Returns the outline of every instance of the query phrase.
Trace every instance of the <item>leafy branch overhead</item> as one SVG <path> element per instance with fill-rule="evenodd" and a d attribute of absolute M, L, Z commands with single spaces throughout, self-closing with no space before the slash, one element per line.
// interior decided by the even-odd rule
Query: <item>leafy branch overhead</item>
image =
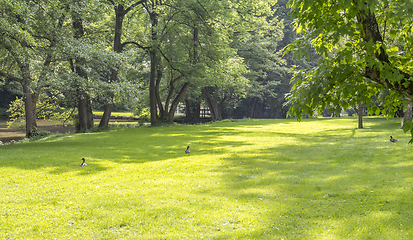
<path fill-rule="evenodd" d="M 294 86 L 291 93 L 288 97 L 288 102 L 291 106 L 290 113 L 295 115 L 300 119 L 304 113 L 312 115 L 314 110 L 318 109 L 320 111 L 331 104 L 336 111 L 352 106 L 358 102 L 371 103 L 370 98 L 381 89 L 388 89 L 408 98 L 413 98 L 413 58 L 412 54 L 413 38 L 413 1 L 406 1 L 392 0 L 388 1 L 376 0 L 369 1 L 361 0 L 345 0 L 341 1 L 329 0 L 290 0 L 289 5 L 296 30 L 302 36 L 286 47 L 286 51 L 293 51 L 299 58 L 304 55 L 308 56 L 308 49 L 314 49 L 320 56 L 319 64 L 312 69 L 302 70 L 296 69 L 292 82 Z"/>

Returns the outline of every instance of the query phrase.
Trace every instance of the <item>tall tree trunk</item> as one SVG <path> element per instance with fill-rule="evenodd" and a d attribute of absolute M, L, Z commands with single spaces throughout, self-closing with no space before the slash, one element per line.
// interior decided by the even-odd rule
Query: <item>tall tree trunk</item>
<path fill-rule="evenodd" d="M 77 93 L 78 100 L 77 98 L 78 108 L 78 121 L 77 132 L 85 132 L 92 128 L 93 128 L 93 114 L 91 106 L 90 99 L 89 95 L 82 89 L 77 89 L 78 95 Z M 84 35 L 83 22 L 81 18 L 78 13 L 73 12 L 73 20 L 72 24 L 74 31 L 74 38 L 78 39 L 82 38 Z M 87 82 L 88 77 L 87 72 L 79 65 L 82 65 L 83 61 L 82 59 L 75 59 L 78 64 L 77 66 L 72 66 L 72 69 L 81 77 Z"/>
<path fill-rule="evenodd" d="M 158 25 L 158 18 L 155 7 L 157 3 L 153 2 L 152 5 L 152 12 L 149 13 L 151 21 L 151 39 L 153 44 L 149 50 L 150 54 L 150 59 L 151 63 L 150 68 L 150 81 L 149 85 L 150 115 L 151 125 L 153 126 L 158 124 L 157 102 L 156 87 L 156 77 L 157 72 L 158 62 L 157 50 L 158 46 L 154 46 L 157 41 L 157 31 L 156 29 Z"/>
<path fill-rule="evenodd" d="M 150 52 L 151 65 L 150 66 L 150 82 L 149 86 L 150 108 L 150 117 L 151 125 L 153 126 L 158 124 L 157 119 L 157 108 L 156 89 L 156 53 L 154 49 L 153 48 Z"/>
<path fill-rule="evenodd" d="M 123 4 L 118 4 L 115 8 L 115 13 L 116 17 L 115 22 L 115 29 L 113 50 L 117 53 L 121 53 L 122 51 L 121 38 L 122 34 L 123 22 L 124 17 L 129 9 L 125 10 Z M 113 106 L 113 99 L 114 95 L 112 91 L 108 91 L 108 101 L 105 105 L 104 112 L 100 122 L 99 127 L 103 127 L 107 128 L 110 118 Z M 110 83 L 116 82 L 118 79 L 118 71 L 115 69 L 113 69 L 111 75 L 109 84 Z"/>
<path fill-rule="evenodd" d="M 203 93 L 206 100 L 207 104 L 210 109 L 211 119 L 213 121 L 221 120 L 221 118 L 219 108 L 217 92 L 218 91 L 218 87 L 215 87 L 215 90 L 212 97 L 211 96 L 209 92 L 208 87 L 204 87 L 202 90 Z"/>
<path fill-rule="evenodd" d="M 185 107 L 185 112 L 186 116 L 185 117 L 185 122 L 190 123 L 199 123 L 200 121 L 201 103 L 200 99 L 198 97 L 196 100 L 186 99 L 185 101 L 186 109 Z"/>
<path fill-rule="evenodd" d="M 157 55 L 156 64 L 157 62 L 156 68 L 155 93 L 155 97 L 156 101 L 157 109 L 160 112 L 157 116 L 157 121 L 161 120 L 163 121 L 167 121 L 169 103 L 173 93 L 174 87 L 173 81 L 172 83 L 171 81 L 170 88 L 170 92 L 165 102 L 166 103 L 163 103 L 159 90 L 163 75 L 163 72 L 161 68 L 161 59 L 159 55 Z"/>
<path fill-rule="evenodd" d="M 361 129 L 363 128 L 363 114 L 362 103 L 359 103 L 358 106 L 358 128 Z"/>
<path fill-rule="evenodd" d="M 87 97 L 83 94 L 80 93 L 79 95 L 83 95 L 83 99 L 82 97 L 78 97 L 78 105 L 77 103 L 78 111 L 78 121 L 77 132 L 85 132 L 88 130 L 87 111 L 88 110 L 87 105 Z"/>
<path fill-rule="evenodd" d="M 255 98 L 254 97 L 253 102 L 251 107 L 250 118 L 255 118 L 256 116 L 256 112 L 257 98 Z"/>
<path fill-rule="evenodd" d="M 185 102 L 186 102 L 186 122 L 195 123 L 199 123 L 200 121 L 200 108 L 201 103 L 198 97 L 195 101 L 187 99 Z M 196 25 L 194 28 L 193 35 L 193 48 L 192 53 L 190 50 L 190 55 L 192 62 L 194 65 L 198 63 L 199 59 L 199 55 L 198 51 L 199 47 L 199 29 Z"/>
<path fill-rule="evenodd" d="M 35 111 L 33 105 L 32 93 L 30 89 L 31 78 L 30 73 L 30 68 L 27 57 L 21 63 L 20 61 L 19 66 L 22 73 L 22 77 L 21 84 L 23 88 L 24 99 L 25 103 L 26 133 L 26 137 L 31 137 L 37 135 L 37 129 L 36 116 Z"/>
<path fill-rule="evenodd" d="M 42 87 L 40 86 L 39 86 L 35 89 L 37 90 L 33 93 L 32 94 L 32 104 L 33 114 L 37 120 L 37 112 L 36 114 L 37 108 L 37 104 L 41 91 Z"/>
<path fill-rule="evenodd" d="M 106 103 L 104 108 L 104 112 L 100 122 L 99 125 L 100 128 L 107 128 L 109 123 L 113 106 L 113 102 L 112 104 L 113 99 L 113 95 L 112 93 L 108 93 L 109 99 L 110 97 L 109 101 L 111 101 L 111 102 Z"/>
<path fill-rule="evenodd" d="M 182 86 L 182 87 L 180 91 L 173 101 L 169 110 L 168 118 L 168 122 L 171 123 L 172 123 L 174 119 L 174 115 L 178 106 L 179 102 L 182 100 L 185 95 L 191 84 L 187 82 Z"/>
<path fill-rule="evenodd" d="M 26 137 L 31 137 L 37 135 L 37 126 L 35 112 L 33 107 L 32 94 L 29 85 L 30 85 L 29 80 L 24 78 L 23 76 L 24 79 L 22 84 L 24 96 L 25 106 L 26 129 Z"/>
<path fill-rule="evenodd" d="M 406 105 L 405 106 L 403 118 L 402 125 L 401 127 L 403 127 L 405 122 L 412 121 L 412 117 L 413 117 L 412 111 L 413 103 L 411 98 L 407 98 L 406 96 L 407 101 L 408 99 L 408 104 Z"/>

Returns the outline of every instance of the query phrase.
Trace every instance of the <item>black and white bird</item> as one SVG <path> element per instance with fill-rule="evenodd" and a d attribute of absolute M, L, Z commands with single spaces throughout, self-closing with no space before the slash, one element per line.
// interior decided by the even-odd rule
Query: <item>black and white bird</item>
<path fill-rule="evenodd" d="M 83 163 L 80 164 L 81 167 L 86 166 L 88 165 L 85 163 L 85 158 L 83 158 L 82 157 Z"/>
<path fill-rule="evenodd" d="M 186 148 L 185 153 L 190 153 L 189 146 L 187 146 L 187 150 Z"/>
<path fill-rule="evenodd" d="M 392 136 L 390 136 L 390 141 L 394 143 L 398 141 L 397 139 L 392 138 Z"/>

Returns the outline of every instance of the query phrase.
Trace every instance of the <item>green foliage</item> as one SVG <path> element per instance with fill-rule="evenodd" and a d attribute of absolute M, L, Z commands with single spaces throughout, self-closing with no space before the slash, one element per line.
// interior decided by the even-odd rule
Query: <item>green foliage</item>
<path fill-rule="evenodd" d="M 9 120 L 7 123 L 8 127 L 11 128 L 15 122 L 23 122 L 25 118 L 25 110 L 23 98 L 16 97 L 16 100 L 15 100 L 10 103 L 9 108 L 7 111 L 9 114 Z"/>
<path fill-rule="evenodd" d="M 411 144 L 413 144 L 413 123 L 412 121 L 408 121 L 403 124 L 403 129 L 404 133 L 409 132 L 410 132 L 410 133 L 412 137 L 408 143 Z"/>
<path fill-rule="evenodd" d="M 141 108 L 136 112 L 133 114 L 136 115 L 139 119 L 139 125 L 142 126 L 146 123 L 149 122 L 150 122 L 150 112 L 148 108 Z"/>
<path fill-rule="evenodd" d="M 50 131 L 39 131 L 37 134 L 29 138 L 29 141 L 36 141 L 44 138 L 52 134 L 51 133 Z"/>
<path fill-rule="evenodd" d="M 36 119 L 42 119 L 59 122 L 64 124 L 71 123 L 74 111 L 71 109 L 66 109 L 60 106 L 58 99 L 54 96 L 49 96 L 44 93 L 40 94 L 36 109 Z M 9 109 L 6 111 L 10 113 L 10 119 L 7 123 L 9 127 L 12 127 L 14 123 L 24 122 L 25 118 L 25 109 L 24 102 L 22 98 L 17 97 L 16 100 L 11 103 Z"/>
<path fill-rule="evenodd" d="M 246 87 L 244 87 L 242 97 L 247 99 L 238 104 L 249 105 L 247 112 L 244 109 L 244 116 L 251 116 L 251 110 L 253 104 L 247 104 L 252 102 L 256 104 L 265 103 L 265 108 L 268 108 L 268 111 L 274 111 L 275 106 L 271 103 L 280 99 L 279 101 L 284 101 L 284 95 L 286 90 L 281 88 L 282 79 L 287 72 L 286 63 L 285 59 L 282 59 L 282 54 L 279 50 L 279 44 L 283 37 L 283 21 L 277 16 L 269 16 L 267 21 L 269 26 L 262 30 L 258 30 L 250 35 L 235 35 L 231 46 L 238 50 L 238 55 L 243 58 L 248 71 L 243 74 L 248 80 Z M 239 114 L 243 105 L 234 111 Z M 255 117 L 263 117 L 263 114 L 252 114 Z M 276 110 L 280 111 L 283 110 L 279 108 Z"/>
<path fill-rule="evenodd" d="M 307 55 L 307 49 L 314 48 L 321 57 L 317 66 L 310 69 L 300 70 L 296 68 L 292 80 L 293 88 L 287 99 L 291 115 L 295 115 L 300 120 L 303 114 L 312 115 L 314 111 L 319 111 L 331 104 L 337 112 L 353 106 L 360 102 L 370 106 L 370 114 L 384 114 L 388 116 L 394 115 L 395 109 L 399 108 L 405 99 L 399 95 L 412 96 L 411 77 L 413 67 L 411 59 L 411 51 L 406 51 L 413 42 L 412 22 L 413 1 L 353 1 L 349 0 L 339 1 L 303 0 L 290 0 L 289 5 L 292 16 L 295 20 L 296 31 L 303 35 L 293 43 L 286 47 L 286 51 L 293 51 L 298 58 Z M 372 100 L 383 88 L 393 90 L 392 94 L 388 97 L 386 103 L 378 107 Z M 401 38 L 398 32 L 402 32 L 405 39 Z M 370 20 L 370 24 L 365 23 Z M 378 27 L 378 31 L 373 27 Z"/>

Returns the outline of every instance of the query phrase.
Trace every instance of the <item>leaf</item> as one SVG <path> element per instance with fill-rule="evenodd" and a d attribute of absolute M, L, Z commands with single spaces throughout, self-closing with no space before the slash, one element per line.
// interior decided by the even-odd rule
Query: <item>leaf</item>
<path fill-rule="evenodd" d="M 413 129 L 413 122 L 411 121 L 407 121 L 409 122 L 405 122 L 403 125 L 403 129 L 404 133 L 405 133 L 410 130 L 411 132 Z"/>
<path fill-rule="evenodd" d="M 394 52 L 398 52 L 399 50 L 400 49 L 396 46 L 394 46 L 390 48 L 390 51 Z"/>
<path fill-rule="evenodd" d="M 390 35 L 392 38 L 396 38 L 397 36 L 398 31 L 396 30 L 392 30 L 390 31 Z"/>

